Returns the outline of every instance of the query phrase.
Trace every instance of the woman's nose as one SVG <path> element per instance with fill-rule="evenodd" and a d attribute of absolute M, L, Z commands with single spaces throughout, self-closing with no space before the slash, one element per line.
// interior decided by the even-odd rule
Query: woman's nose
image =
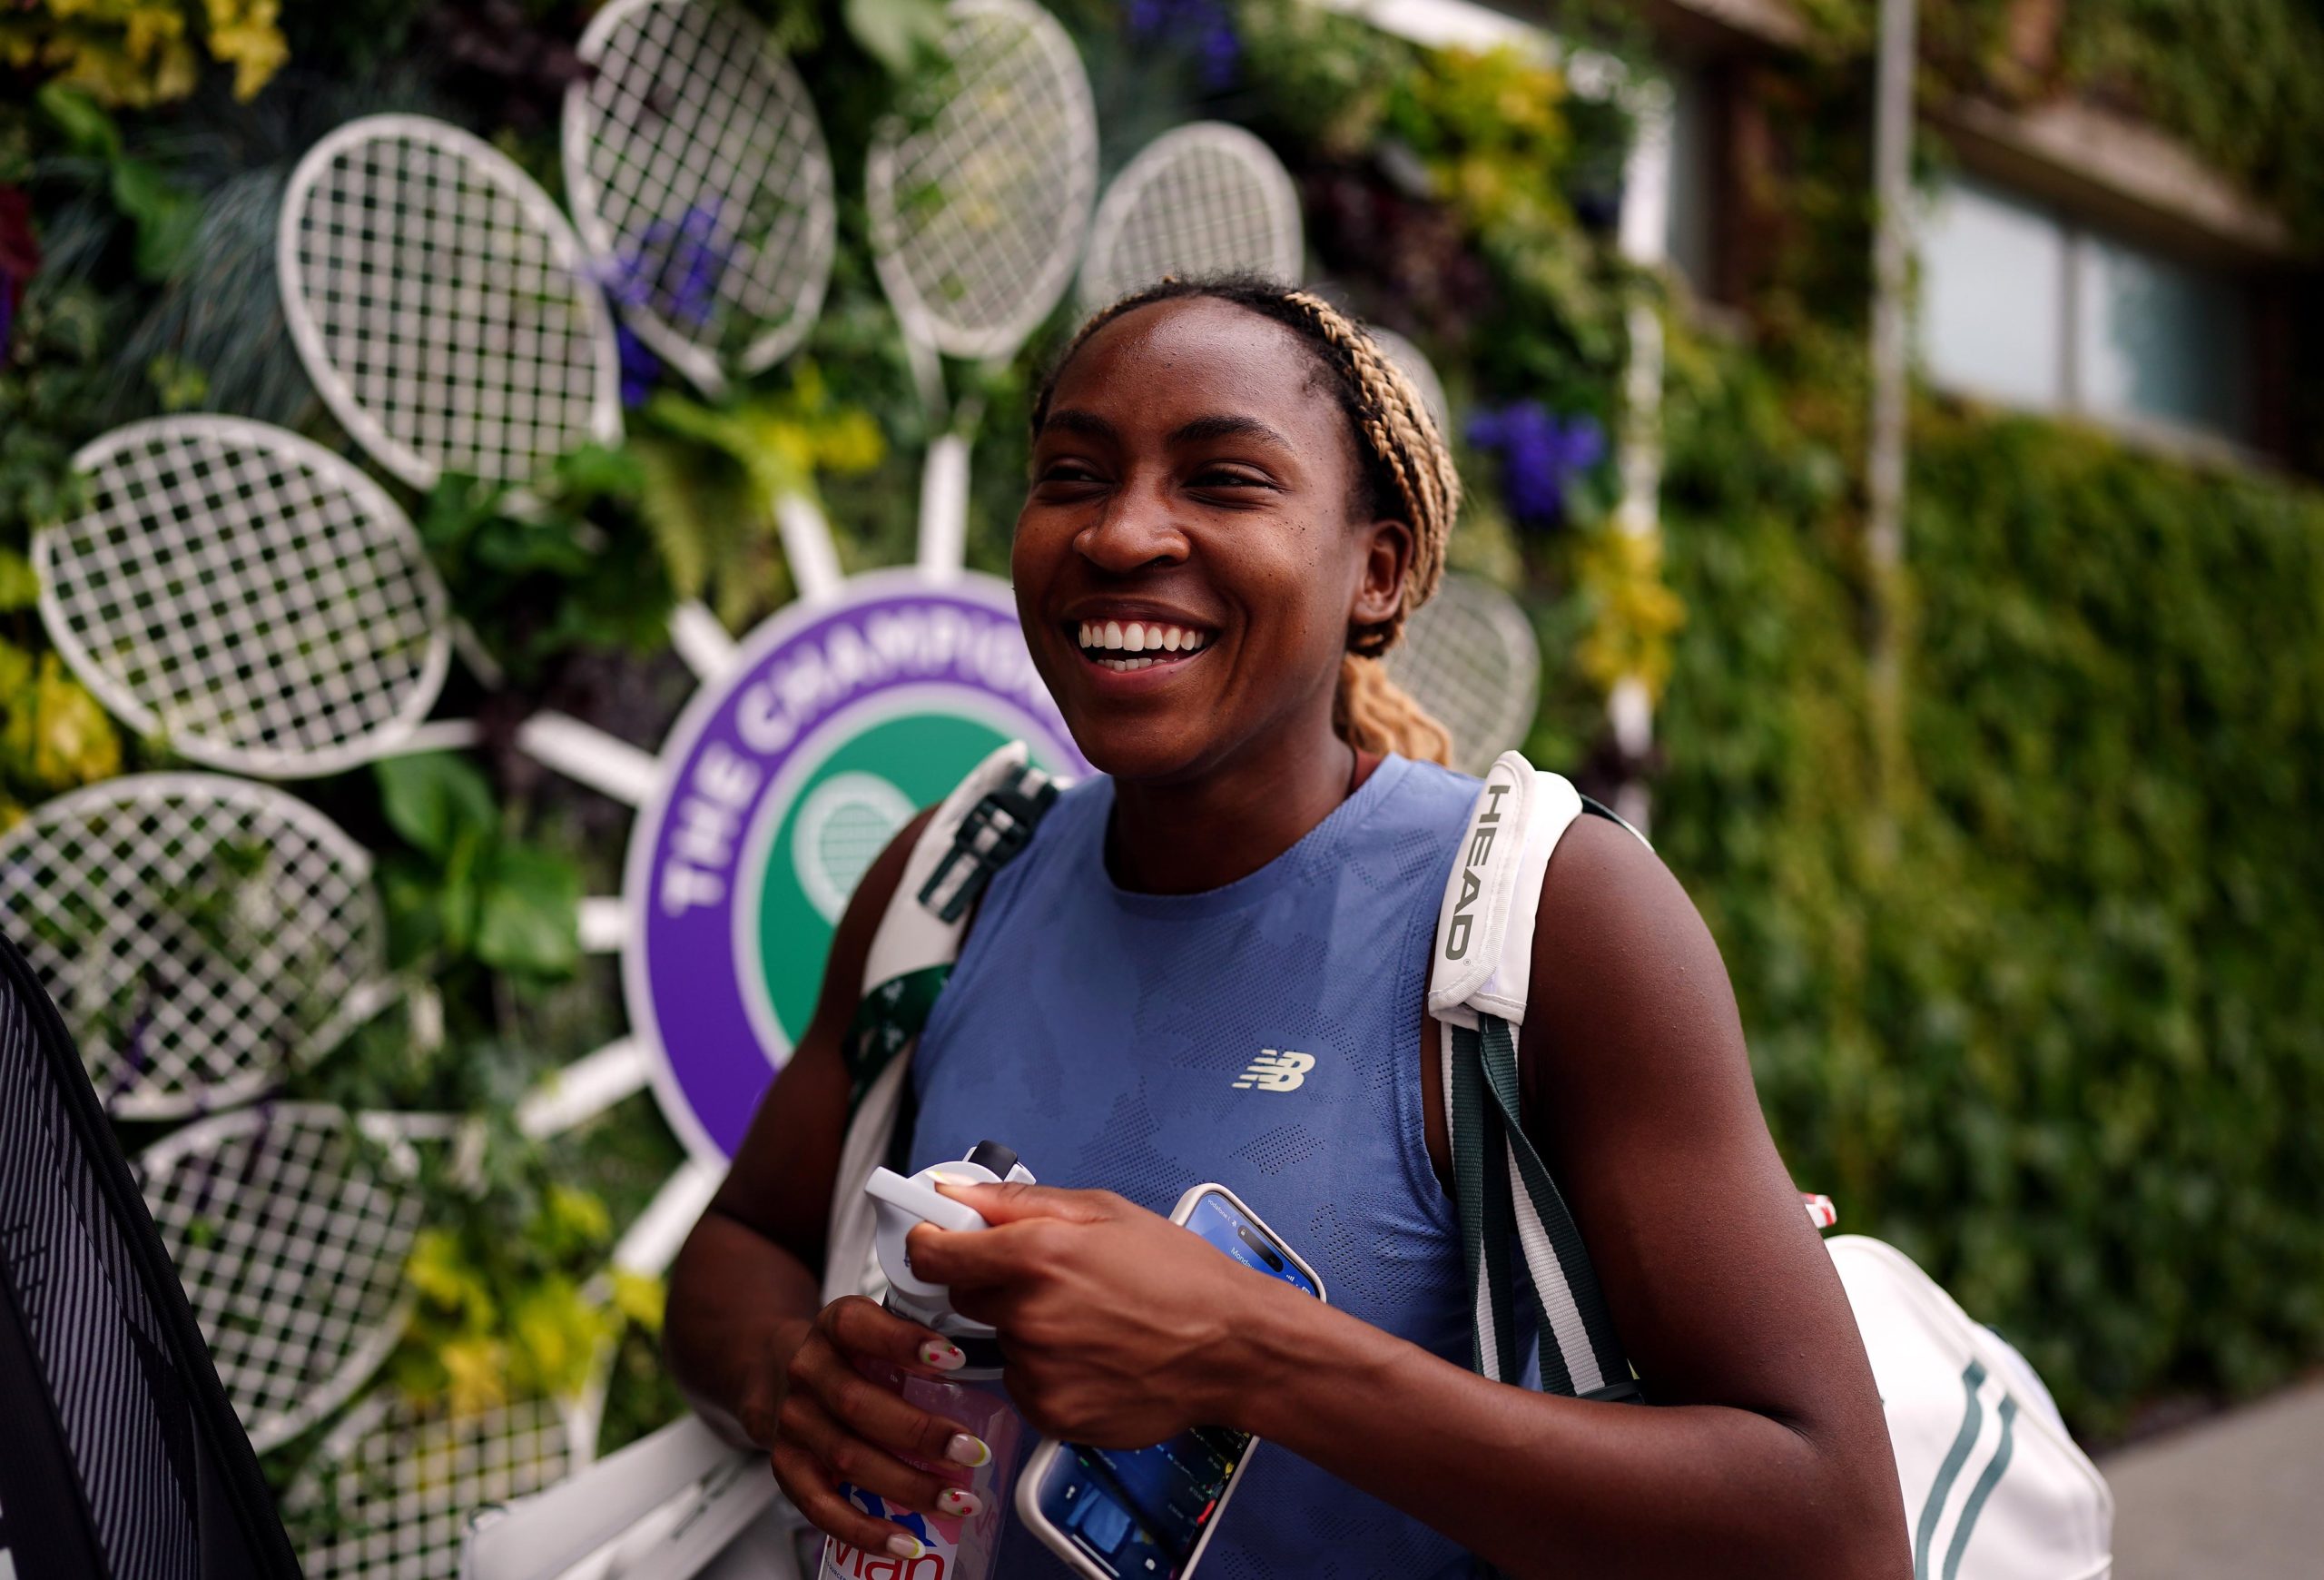
<path fill-rule="evenodd" d="M 1126 575 L 1145 568 L 1180 563 L 1187 557 L 1188 540 L 1177 523 L 1168 499 L 1158 489 L 1135 485 L 1118 491 L 1098 521 L 1083 528 L 1075 538 L 1076 549 L 1095 567 L 1110 574 Z"/>

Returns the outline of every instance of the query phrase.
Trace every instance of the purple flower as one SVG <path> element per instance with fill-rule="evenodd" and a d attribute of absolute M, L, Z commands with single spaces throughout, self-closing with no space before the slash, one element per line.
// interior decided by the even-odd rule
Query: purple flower
<path fill-rule="evenodd" d="M 638 338 L 626 323 L 617 321 L 615 327 L 619 360 L 620 397 L 625 409 L 635 410 L 645 402 L 663 372 L 663 363 Z"/>
<path fill-rule="evenodd" d="M 728 265 L 731 249 L 722 235 L 720 205 L 694 205 L 676 221 L 658 221 L 649 225 L 635 249 L 614 259 L 603 272 L 602 281 L 610 298 L 624 306 L 644 308 L 670 321 L 698 328 L 707 325 L 715 306 L 717 287 Z"/>
<path fill-rule="evenodd" d="M 1222 0 L 1131 0 L 1128 14 L 1131 35 L 1140 42 L 1167 44 L 1184 49 L 1199 62 L 1202 86 L 1214 92 L 1231 84 L 1239 63 L 1242 45 L 1228 5 Z"/>
<path fill-rule="evenodd" d="M 1473 413 L 1466 428 L 1469 442 L 1481 450 L 1498 453 L 1501 462 L 1501 487 L 1505 503 L 1521 525 L 1545 529 L 1562 525 L 1567 514 L 1570 489 L 1579 478 L 1604 460 L 1607 449 L 1605 431 L 1597 420 L 1584 413 L 1561 420 L 1536 400 L 1522 400 Z"/>
<path fill-rule="evenodd" d="M 25 288 L 40 266 L 41 253 L 33 227 L 29 199 L 20 188 L 0 185 L 0 353 L 5 351 L 17 309 L 21 304 Z"/>

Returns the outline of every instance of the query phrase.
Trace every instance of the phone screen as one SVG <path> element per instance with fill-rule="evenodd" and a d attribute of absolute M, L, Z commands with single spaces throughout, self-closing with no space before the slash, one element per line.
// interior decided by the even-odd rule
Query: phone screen
<path fill-rule="evenodd" d="M 1107 1450 L 1069 1444 L 1060 1446 L 1037 1494 L 1039 1506 L 1049 1523 L 1107 1574 L 1143 1580 L 1181 1575 L 1231 1478 L 1251 1444 L 1248 1435 L 1223 1428 L 1200 1427 L 1157 1446 L 1134 1450 Z M 1223 1196 L 1213 1191 L 1199 1198 L 1184 1225 L 1236 1261 L 1317 1296 L 1315 1286 L 1267 1233 Z"/>

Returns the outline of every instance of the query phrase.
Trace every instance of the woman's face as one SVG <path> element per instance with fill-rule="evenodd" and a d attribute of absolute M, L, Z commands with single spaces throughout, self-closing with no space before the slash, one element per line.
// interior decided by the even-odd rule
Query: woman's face
<path fill-rule="evenodd" d="M 1203 774 L 1254 742 L 1298 740 L 1285 726 L 1325 726 L 1349 627 L 1392 617 L 1412 542 L 1403 522 L 1354 520 L 1355 446 L 1325 371 L 1305 342 L 1289 328 L 1226 301 L 1194 296 L 1127 311 L 1090 337 L 1060 373 L 1033 450 L 1031 487 L 1016 527 L 1011 571 L 1032 657 L 1087 757 L 1122 779 L 1167 779 Z"/>

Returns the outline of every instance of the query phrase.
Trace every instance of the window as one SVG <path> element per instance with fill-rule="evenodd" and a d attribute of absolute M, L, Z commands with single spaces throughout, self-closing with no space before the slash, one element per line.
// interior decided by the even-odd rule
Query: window
<path fill-rule="evenodd" d="M 1711 118 L 1715 105 L 1700 71 L 1680 70 L 1671 73 L 1670 162 L 1664 241 L 1665 254 L 1700 296 L 1713 292 L 1713 193 L 1715 186 Z"/>
<path fill-rule="evenodd" d="M 2035 409 L 2080 411 L 2116 420 L 2171 427 L 2240 440 L 2250 435 L 2252 370 L 2245 293 L 2235 278 L 2079 225 L 2049 206 L 1957 177 L 1944 184 L 1921 224 L 1920 351 L 1928 375 L 1941 386 Z"/>

